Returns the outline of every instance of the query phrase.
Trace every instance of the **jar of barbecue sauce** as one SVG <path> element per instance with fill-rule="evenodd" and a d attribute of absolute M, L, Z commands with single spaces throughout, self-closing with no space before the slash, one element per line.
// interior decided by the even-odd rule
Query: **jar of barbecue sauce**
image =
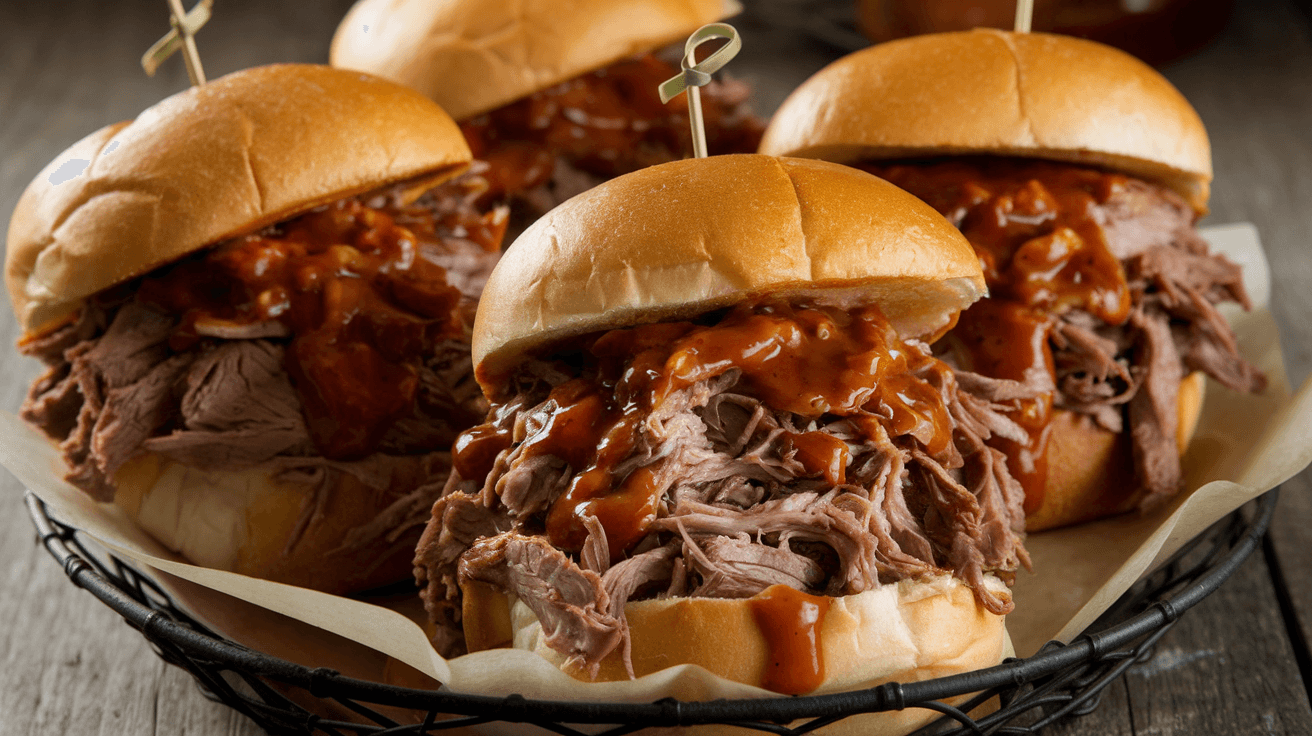
<path fill-rule="evenodd" d="M 1034 0 L 1032 30 L 1081 37 L 1120 48 L 1151 64 L 1163 64 L 1199 50 L 1220 33 L 1230 18 L 1235 0 Z M 857 22 L 863 33 L 876 42 L 919 34 L 967 30 L 979 27 L 1011 29 L 1014 23 L 1016 0 L 856 0 Z"/>

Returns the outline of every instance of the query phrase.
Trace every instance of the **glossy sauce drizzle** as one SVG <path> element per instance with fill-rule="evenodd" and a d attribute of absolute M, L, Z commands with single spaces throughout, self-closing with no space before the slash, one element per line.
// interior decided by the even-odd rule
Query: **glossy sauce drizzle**
<path fill-rule="evenodd" d="M 759 631 L 765 639 L 767 648 L 767 665 L 761 687 L 780 693 L 794 695 L 812 692 L 824 682 L 825 669 L 821 633 L 824 619 L 831 604 L 831 598 L 809 595 L 784 585 L 774 585 L 747 601 Z"/>
<path fill-rule="evenodd" d="M 485 175 L 492 187 L 484 197 L 491 201 L 549 182 L 558 155 L 580 169 L 606 179 L 655 164 L 682 158 L 691 151 L 686 102 L 682 96 L 665 105 L 656 93 L 660 84 L 678 73 L 678 69 L 648 53 L 572 79 L 460 124 L 476 158 L 486 161 L 491 168 Z M 747 115 L 732 120 L 729 107 L 711 90 L 703 93 L 706 132 L 715 154 L 756 152 L 762 131 L 761 122 Z"/>
<path fill-rule="evenodd" d="M 592 340 L 584 349 L 582 376 L 553 388 L 547 411 L 528 416 L 522 454 L 556 456 L 577 472 L 567 489 L 548 511 L 545 522 L 548 539 L 563 550 L 578 551 L 588 536 L 583 519 L 595 515 L 605 528 L 615 561 L 645 535 L 668 484 L 658 462 L 619 478 L 614 467 L 632 454 L 642 422 L 678 391 L 736 369 L 742 374 L 734 391 L 752 395 L 768 406 L 814 419 L 826 415 L 858 417 L 857 425 L 875 433 L 880 425 L 892 436 L 911 435 L 933 456 L 949 450 L 952 422 L 939 394 L 919 373 L 950 370 L 942 362 L 902 343 L 878 309 L 870 305 L 850 311 L 827 307 L 795 307 L 778 302 L 736 307 L 711 324 L 663 323 L 607 332 Z M 495 414 L 493 421 L 463 433 L 455 445 L 455 465 L 463 477 L 476 478 L 486 474 L 499 451 L 511 446 L 510 421 Z M 835 485 L 844 482 L 850 452 L 846 444 L 822 432 L 799 432 L 786 438 L 806 471 Z"/>
<path fill-rule="evenodd" d="M 1023 381 L 1035 371 L 1046 372 L 1054 384 L 1056 377 L 1049 337 L 1053 315 L 1078 307 L 1109 324 L 1123 324 L 1132 304 L 1123 266 L 1109 248 L 1096 208 L 1126 185 L 1128 177 L 1085 168 L 1035 161 L 964 158 L 923 164 L 868 165 L 863 168 L 916 195 L 955 223 L 975 248 L 992 295 L 967 309 L 944 342 L 964 352 L 963 367 L 992 377 Z M 998 437 L 989 442 L 1008 454 L 1008 467 L 1025 488 L 1027 514 L 1039 509 L 1046 481 L 1045 455 L 1053 397 L 1048 396 L 1025 403 L 1019 421 L 1032 438 L 1027 447 Z"/>
<path fill-rule="evenodd" d="M 413 414 L 419 382 L 417 366 L 439 341 L 464 334 L 458 307 L 462 294 L 447 282 L 445 270 L 425 255 L 437 237 L 438 227 L 462 226 L 462 232 L 488 250 L 497 250 L 503 229 L 476 215 L 467 222 L 438 222 L 423 208 L 374 208 L 348 198 L 254 234 L 240 237 L 181 262 L 143 280 L 138 298 L 184 316 L 170 343 L 175 350 L 184 350 L 201 339 L 197 324 L 218 322 L 236 328 L 263 323 L 279 323 L 291 336 L 286 365 L 300 398 L 311 438 L 326 458 L 347 459 L 369 455 L 394 421 Z"/>

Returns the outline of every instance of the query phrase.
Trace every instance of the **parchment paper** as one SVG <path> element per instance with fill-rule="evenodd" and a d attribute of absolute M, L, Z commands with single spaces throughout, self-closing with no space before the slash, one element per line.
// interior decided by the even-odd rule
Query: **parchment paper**
<path fill-rule="evenodd" d="M 377 674 L 380 661 L 368 649 L 393 657 L 459 691 L 559 699 L 648 701 L 668 695 L 684 699 L 766 696 L 772 693 L 718 678 L 697 667 L 679 666 L 626 683 L 580 683 L 533 653 L 498 649 L 446 661 L 432 650 L 422 629 L 409 616 L 375 603 L 340 597 L 185 564 L 134 525 L 115 506 L 99 504 L 61 480 L 64 469 L 58 453 L 44 437 L 10 413 L 0 413 L 0 463 L 47 503 L 53 515 L 95 537 L 116 554 L 168 574 L 163 580 L 189 610 L 217 631 L 240 642 L 310 666 L 328 666 L 367 677 Z M 1214 249 L 1240 263 L 1255 306 L 1251 312 L 1228 311 L 1243 351 L 1271 380 L 1263 396 L 1237 395 L 1209 381 L 1201 422 L 1184 463 L 1188 489 L 1170 505 L 1149 516 L 1129 515 L 1073 528 L 1031 535 L 1027 541 L 1035 573 L 1020 573 L 1015 589 L 1016 610 L 1007 621 L 1019 656 L 1028 656 L 1049 639 L 1068 640 L 1079 633 L 1138 578 L 1196 534 L 1237 507 L 1300 471 L 1312 461 L 1312 390 L 1307 383 L 1293 396 L 1284 372 L 1275 323 L 1269 311 L 1270 278 L 1254 227 L 1244 224 L 1203 230 Z M 317 637 L 303 623 L 323 630 Z"/>

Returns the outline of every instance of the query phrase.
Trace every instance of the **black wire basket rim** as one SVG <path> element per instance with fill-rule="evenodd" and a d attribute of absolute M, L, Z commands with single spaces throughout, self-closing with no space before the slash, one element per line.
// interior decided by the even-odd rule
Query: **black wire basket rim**
<path fill-rule="evenodd" d="M 652 726 L 682 726 L 733 720 L 786 722 L 841 713 L 868 713 L 926 706 L 922 703 L 1005 687 L 1016 687 L 1116 649 L 1170 623 L 1221 585 L 1258 546 L 1275 512 L 1278 488 L 1257 499 L 1257 512 L 1240 539 L 1201 577 L 1183 589 L 1152 604 L 1147 610 L 1095 635 L 1082 635 L 1066 646 L 1054 641 L 1029 659 L 1010 659 L 987 669 L 905 684 L 890 682 L 867 689 L 820 695 L 686 701 L 668 698 L 649 703 L 536 700 L 517 695 L 495 696 L 406 688 L 347 677 L 328 669 L 306 667 L 194 631 L 157 609 L 147 607 L 127 595 L 68 547 L 59 529 L 46 512 L 45 503 L 28 491 L 25 500 L 42 542 L 77 586 L 84 588 L 144 633 L 243 672 L 304 688 L 317 697 L 366 699 L 370 702 L 398 707 L 425 708 L 454 715 L 485 713 L 494 707 L 501 722 L 529 722 L 548 714 L 558 722 L 588 724 L 642 722 Z"/>

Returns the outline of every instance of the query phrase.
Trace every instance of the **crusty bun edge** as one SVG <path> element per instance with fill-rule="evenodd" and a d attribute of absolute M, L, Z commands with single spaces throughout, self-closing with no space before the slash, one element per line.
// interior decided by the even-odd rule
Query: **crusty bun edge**
<path fill-rule="evenodd" d="M 892 679 L 908 681 L 959 673 L 999 663 L 1006 648 L 1004 619 L 979 605 L 971 589 L 954 576 L 942 574 L 917 580 L 908 580 L 832 600 L 819 630 L 826 678 L 816 693 L 855 688 Z M 695 664 L 721 677 L 761 687 L 771 655 L 746 599 L 672 598 L 630 602 L 624 608 L 632 639 L 632 661 L 637 677 L 680 664 Z M 486 586 L 465 586 L 464 622 L 469 651 L 508 645 L 536 652 L 579 680 L 588 680 L 590 675 L 545 644 L 539 620 L 523 602 Z M 619 650 L 602 661 L 597 680 L 613 681 L 628 679 Z M 1010 590 L 993 576 L 986 577 L 991 590 L 1008 597 Z"/>
<path fill-rule="evenodd" d="M 353 531 L 383 512 L 395 497 L 372 489 L 346 473 L 336 474 L 335 486 L 324 491 L 323 505 L 316 510 L 315 486 L 280 479 L 274 470 L 261 468 L 227 471 L 201 470 L 146 452 L 127 462 L 114 476 L 115 503 L 157 541 L 197 565 L 338 594 L 374 588 L 408 578 L 412 569 L 411 562 L 420 527 L 394 541 L 379 538 L 357 547 L 346 543 Z M 291 541 L 307 510 L 314 510 L 295 545 Z"/>
<path fill-rule="evenodd" d="M 876 45 L 841 58 L 807 80 L 785 101 L 768 126 L 760 148 L 762 153 L 810 157 L 845 162 L 975 154 L 1035 157 L 1115 169 L 1175 189 L 1199 212 L 1205 212 L 1212 172 L 1210 145 L 1201 119 L 1180 92 L 1152 68 L 1122 51 L 1090 41 L 1050 34 L 978 29 L 966 32 L 931 34 Z"/>
<path fill-rule="evenodd" d="M 509 3 L 499 0 L 462 0 L 456 3 L 421 0 L 361 0 L 352 7 L 335 32 L 329 54 L 333 66 L 370 72 L 413 88 L 433 99 L 459 121 L 491 110 L 538 91 L 636 54 L 647 52 L 684 39 L 701 26 L 738 13 L 742 8 L 733 0 L 586 0 L 564 4 L 543 0 Z"/>
<path fill-rule="evenodd" d="M 833 600 L 819 631 L 826 677 L 816 694 L 874 686 L 890 680 L 905 683 L 958 674 L 995 665 L 1015 654 L 1003 619 L 979 606 L 969 587 L 947 574 L 916 581 L 909 580 Z M 769 657 L 765 642 L 745 599 L 678 598 L 627 603 L 625 613 L 632 636 L 633 666 L 638 677 L 680 664 L 694 664 L 724 678 L 760 687 Z M 472 622 L 483 622 L 495 644 L 533 651 L 578 679 L 587 681 L 586 673 L 565 664 L 565 658 L 544 643 L 541 624 L 526 604 L 483 585 L 480 593 L 464 586 L 466 598 L 464 620 L 468 640 Z M 909 733 L 940 717 L 936 711 L 911 708 L 900 711 L 861 715 L 827 726 L 819 732 L 829 735 L 894 736 Z M 617 651 L 603 662 L 598 679 L 616 681 L 628 678 Z M 736 729 L 711 726 L 691 729 L 693 733 L 737 733 Z M 1001 582 L 987 575 L 988 585 L 999 594 L 1009 592 Z M 471 606 L 468 596 L 473 592 L 480 599 Z M 962 702 L 970 696 L 960 696 L 950 702 Z M 470 650 L 482 643 L 475 637 Z"/>
<path fill-rule="evenodd" d="M 400 182 L 422 181 L 429 187 L 464 170 L 472 156 L 454 121 L 434 103 L 412 90 L 369 75 L 313 65 L 287 64 L 246 69 L 174 95 L 142 112 L 134 121 L 107 126 L 73 145 L 36 176 L 21 197 L 9 223 L 5 274 L 15 314 L 25 333 L 35 335 L 67 318 L 90 295 L 206 246 L 293 216 L 316 206 Z"/>
<path fill-rule="evenodd" d="M 1141 494 L 1134 474 L 1129 432 L 1113 433 L 1099 427 L 1087 417 L 1066 411 L 1055 411 L 1047 449 L 1048 477 L 1041 505 L 1026 517 L 1026 531 L 1034 532 L 1085 522 L 1130 511 L 1137 507 Z M 1181 381 L 1178 402 L 1177 444 L 1181 455 L 1185 453 L 1197 427 L 1205 391 L 1205 378 L 1201 372 L 1192 372 Z"/>
<path fill-rule="evenodd" d="M 681 161 L 656 166 L 614 179 L 568 201 L 538 220 L 506 252 L 485 287 L 473 333 L 473 355 L 484 390 L 495 396 L 497 377 L 533 350 L 569 336 L 662 320 L 684 318 L 765 295 L 803 295 L 875 302 L 905 338 L 934 334 L 986 292 L 977 256 L 964 237 L 935 211 L 909 194 L 869 174 L 827 162 L 747 154 Z"/>

